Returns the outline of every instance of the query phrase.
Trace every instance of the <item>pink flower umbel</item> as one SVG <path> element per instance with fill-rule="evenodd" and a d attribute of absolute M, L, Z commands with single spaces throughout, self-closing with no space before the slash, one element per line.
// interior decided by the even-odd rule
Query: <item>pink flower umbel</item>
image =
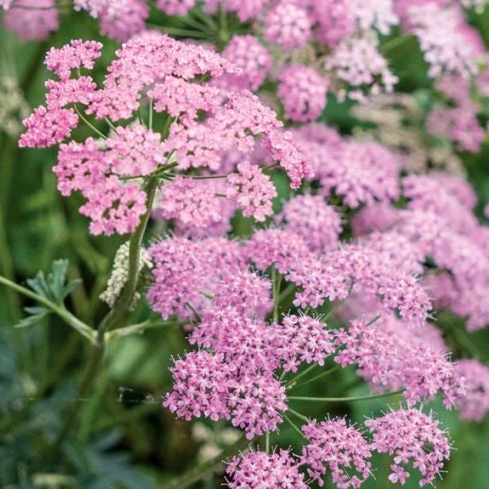
<path fill-rule="evenodd" d="M 441 471 L 445 462 L 450 456 L 450 442 L 444 431 L 439 428 L 439 422 L 428 415 L 417 409 L 401 409 L 387 413 L 381 417 L 367 420 L 365 424 L 373 435 L 372 449 L 378 452 L 392 456 L 394 463 L 391 467 L 392 472 L 389 478 L 393 482 L 404 483 L 408 475 L 408 466 L 411 462 L 413 468 L 420 471 L 422 478 L 419 483 L 421 487 L 432 482 Z"/>
<path fill-rule="evenodd" d="M 405 324 L 385 313 L 385 317 L 376 322 L 370 322 L 359 320 L 353 321 L 347 330 L 340 329 L 334 332 L 340 348 L 335 360 L 344 367 L 353 364 L 359 366 L 359 374 L 375 387 L 384 387 L 393 390 L 404 389 L 403 394 L 410 406 L 434 396 L 439 392 L 443 394 L 445 407 L 451 409 L 464 394 L 464 380 L 460 374 L 457 365 L 450 362 L 446 353 L 440 349 L 439 345 L 432 343 L 427 331 L 428 327 L 420 327 L 419 332 L 407 330 Z"/>
<path fill-rule="evenodd" d="M 318 72 L 313 69 L 306 66 L 298 65 L 291 65 L 279 75 L 278 96 L 282 103 L 285 109 L 285 114 L 288 119 L 298 122 L 305 122 L 317 119 L 320 115 L 326 105 L 326 98 L 329 83 L 327 79 L 320 76 Z"/>
<path fill-rule="evenodd" d="M 333 482 L 338 488 L 358 488 L 371 475 L 371 464 L 369 460 L 371 456 L 370 444 L 359 430 L 349 424 L 342 417 L 333 419 L 327 419 L 320 422 L 313 420 L 301 428 L 308 442 L 303 448 L 300 464 L 307 465 L 307 474 L 323 487 L 323 475 L 331 474 Z"/>
<path fill-rule="evenodd" d="M 302 237 L 308 244 L 312 250 L 321 252 L 331 248 L 335 248 L 340 234 L 342 230 L 341 217 L 334 207 L 327 204 L 322 196 L 302 195 L 295 197 L 286 203 L 282 212 L 277 218 L 278 222 L 285 221 L 285 229 Z"/>
<path fill-rule="evenodd" d="M 191 230 L 219 223 L 226 231 L 226 224 L 222 224 L 222 213 L 229 219 L 231 201 L 241 208 L 245 216 L 253 216 L 260 222 L 272 213 L 271 199 L 277 195 L 273 183 L 257 163 L 249 163 L 260 141 L 275 162 L 286 170 L 295 189 L 311 172 L 309 162 L 295 145 L 289 133 L 283 132 L 275 113 L 248 90 L 229 90 L 212 85 L 213 79 L 225 75 L 236 75 L 241 71 L 219 54 L 199 46 L 184 43 L 154 32 L 145 32 L 131 39 L 119 49 L 100 89 L 90 76 L 81 74 L 82 69 L 91 70 L 100 54 L 101 43 L 75 40 L 59 49 L 51 48 L 46 57 L 46 66 L 60 77 L 60 81 L 47 81 L 47 106 L 40 106 L 24 123 L 28 130 L 20 139 L 21 147 L 47 147 L 62 143 L 82 121 L 101 138 L 97 143 L 89 137 L 84 144 L 72 141 L 60 147 L 59 161 L 55 171 L 59 178 L 59 187 L 65 195 L 78 190 L 88 201 L 79 211 L 92 220 L 90 229 L 93 234 L 131 233 L 136 229 L 143 215 L 149 212 L 158 182 L 167 183 L 162 193 L 163 201 L 155 215 L 174 220 Z M 230 151 L 237 151 L 241 158 L 226 176 L 216 175 Z M 117 16 L 133 5 L 132 0 L 110 14 L 103 8 L 97 15 L 110 17 L 117 24 Z M 227 177 L 223 190 L 216 184 L 194 183 L 192 179 L 211 179 Z M 157 132 L 152 130 L 153 118 L 161 115 L 164 119 L 164 129 Z M 106 135 L 98 122 L 90 122 L 91 115 L 107 124 L 111 132 Z M 148 123 L 141 118 L 141 105 L 148 105 Z M 146 202 L 146 189 L 151 190 L 151 198 Z M 228 197 L 228 204 L 221 205 L 221 197 Z M 204 175 L 196 175 L 194 171 L 206 169 Z M 96 8 L 92 5 L 79 4 L 81 8 Z M 121 120 L 131 119 L 130 124 L 121 125 Z"/>
<path fill-rule="evenodd" d="M 235 489 L 241 488 L 258 489 L 287 489 L 291 488 L 298 489 L 304 489 L 309 488 L 305 481 L 304 477 L 300 471 L 298 462 L 288 451 L 280 449 L 271 454 L 261 451 L 251 451 L 246 454 L 234 457 L 228 464 L 226 470 L 228 488 Z"/>
<path fill-rule="evenodd" d="M 17 0 L 7 4 L 8 8 L 4 18 L 5 26 L 14 32 L 23 39 L 28 41 L 37 40 L 42 40 L 48 37 L 50 33 L 57 30 L 59 26 L 59 15 L 55 0 L 36 0 L 35 4 L 30 0 Z"/>
<path fill-rule="evenodd" d="M 269 11 L 265 19 L 265 29 L 264 36 L 266 40 L 274 44 L 280 45 L 284 50 L 290 50 L 303 47 L 308 41 L 311 35 L 311 21 L 307 11 L 299 3 L 286 0 L 278 0 Z"/>
<path fill-rule="evenodd" d="M 476 360 L 470 359 L 463 359 L 456 363 L 455 368 L 459 375 L 462 376 L 465 389 L 464 395 L 460 398 L 456 400 L 456 407 L 461 411 L 461 419 L 466 420 L 474 420 L 478 421 L 484 418 L 488 411 L 489 405 L 489 372 L 488 367 Z"/>
<path fill-rule="evenodd" d="M 238 207 L 242 210 L 245 217 L 253 216 L 258 221 L 264 221 L 266 217 L 273 213 L 272 204 L 272 200 L 276 195 L 276 190 L 270 178 L 263 173 L 260 168 L 245 161 L 238 164 L 237 168 L 238 172 L 229 175 L 227 179 L 226 197 L 236 200 Z"/>
<path fill-rule="evenodd" d="M 268 50 L 259 41 L 256 37 L 249 35 L 236 35 L 231 40 L 222 54 L 226 59 L 242 70 L 237 74 L 226 74 L 216 80 L 217 85 L 231 88 L 244 89 L 255 91 L 262 85 L 272 66 L 272 58 Z"/>

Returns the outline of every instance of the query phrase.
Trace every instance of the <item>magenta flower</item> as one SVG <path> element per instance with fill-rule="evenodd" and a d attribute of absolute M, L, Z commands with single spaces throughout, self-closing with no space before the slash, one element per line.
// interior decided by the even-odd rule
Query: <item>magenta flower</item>
<path fill-rule="evenodd" d="M 294 457 L 287 451 L 281 449 L 270 454 L 260 451 L 251 451 L 246 454 L 234 457 L 228 464 L 226 470 L 226 477 L 228 488 L 234 489 L 238 488 L 261 489 L 304 489 L 309 488 L 304 479 L 304 477 L 300 471 L 298 463 Z"/>
<path fill-rule="evenodd" d="M 317 119 L 320 115 L 326 105 L 326 99 L 329 81 L 313 69 L 303 65 L 290 65 L 279 75 L 278 96 L 285 109 L 285 114 L 288 119 L 298 122 L 305 122 Z"/>
<path fill-rule="evenodd" d="M 327 419 L 320 422 L 313 420 L 301 428 L 308 442 L 303 448 L 300 464 L 307 466 L 307 472 L 309 476 L 323 487 L 323 477 L 328 471 L 331 475 L 334 484 L 339 488 L 357 488 L 371 475 L 371 464 L 369 460 L 371 456 L 370 445 L 361 432 L 353 426 L 347 424 L 346 420 L 341 418 Z"/>
<path fill-rule="evenodd" d="M 448 459 L 450 454 L 450 442 L 445 433 L 438 427 L 439 422 L 433 419 L 431 414 L 427 415 L 417 409 L 400 409 L 389 413 L 381 417 L 367 420 L 365 424 L 373 435 L 372 449 L 380 453 L 385 453 L 393 457 L 394 464 L 391 468 L 392 472 L 389 478 L 393 482 L 404 483 L 407 476 L 407 466 L 411 462 L 413 468 L 419 470 L 422 475 L 419 485 L 423 486 L 433 481 L 443 468 L 444 461 Z"/>

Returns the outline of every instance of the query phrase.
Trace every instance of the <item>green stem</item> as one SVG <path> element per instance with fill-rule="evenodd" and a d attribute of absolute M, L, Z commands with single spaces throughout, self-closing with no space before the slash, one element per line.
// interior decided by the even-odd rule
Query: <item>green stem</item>
<path fill-rule="evenodd" d="M 82 121 L 89 127 L 97 134 L 104 139 L 107 139 L 107 136 L 105 135 L 91 123 L 85 117 L 75 104 L 73 106 L 76 112 Z"/>
<path fill-rule="evenodd" d="M 251 441 L 248 441 L 244 435 L 238 441 L 225 449 L 218 455 L 216 457 L 202 463 L 193 467 L 183 474 L 165 483 L 161 488 L 173 489 L 192 488 L 191 485 L 222 468 L 228 458 L 235 455 L 241 450 L 246 448 Z"/>
<path fill-rule="evenodd" d="M 288 412 L 292 413 L 294 415 L 305 422 L 309 422 L 309 419 L 305 416 L 296 411 L 289 407 L 288 408 Z"/>
<path fill-rule="evenodd" d="M 11 258 L 10 249 L 7 236 L 2 206 L 0 206 L 0 271 L 8 278 L 14 278 L 14 270 Z M 21 307 L 17 295 L 9 289 L 6 296 L 7 301 L 10 312 L 10 318 L 14 324 L 18 321 L 21 315 Z"/>
<path fill-rule="evenodd" d="M 168 34 L 172 36 L 184 37 L 191 38 L 207 38 L 208 34 L 201 31 L 190 30 L 188 29 L 184 29 L 168 26 L 162 26 L 154 24 L 146 23 L 147 27 L 154 28 L 163 31 Z"/>
<path fill-rule="evenodd" d="M 383 394 L 355 397 L 342 397 L 338 398 L 324 397 L 318 397 L 296 396 L 290 396 L 289 399 L 292 400 L 304 401 L 319 402 L 350 402 L 381 398 L 389 397 L 403 393 L 403 390 L 399 390 L 392 392 Z"/>
<path fill-rule="evenodd" d="M 153 99 L 150 98 L 149 103 L 149 121 L 148 126 L 150 130 L 153 128 Z"/>
<path fill-rule="evenodd" d="M 89 340 L 92 344 L 96 345 L 97 343 L 94 330 L 77 318 L 63 307 L 58 305 L 26 288 L 17 284 L 2 276 L 0 276 L 0 283 L 12 289 L 21 294 L 34 300 L 47 308 L 64 320 L 68 324 L 78 331 L 81 335 Z"/>
<path fill-rule="evenodd" d="M 270 434 L 267 432 L 265 435 L 265 450 L 268 455 L 270 451 Z"/>
<path fill-rule="evenodd" d="M 305 385 L 310 383 L 330 374 L 331 373 L 337 371 L 341 367 L 337 365 L 321 373 L 320 373 L 312 378 L 298 385 L 291 386 L 291 388 L 298 388 Z"/>
<path fill-rule="evenodd" d="M 130 240 L 129 253 L 128 279 L 121 295 L 114 306 L 98 326 L 96 342 L 91 361 L 80 387 L 77 399 L 70 409 L 60 432 L 53 447 L 53 457 L 58 454 L 71 429 L 74 424 L 81 406 L 81 402 L 91 390 L 101 367 L 105 349 L 105 333 L 122 320 L 131 306 L 137 286 L 139 274 L 139 260 L 141 247 L 144 234 L 146 230 L 150 215 L 158 180 L 153 177 L 148 182 L 146 187 L 147 201 L 147 210 Z"/>
<path fill-rule="evenodd" d="M 154 328 L 170 327 L 179 326 L 183 326 L 190 323 L 185 321 L 170 321 L 166 322 L 158 321 L 148 320 L 138 324 L 131 325 L 126 327 L 115 329 L 105 333 L 105 341 L 108 342 L 116 338 L 120 338 L 128 336 L 137 333 L 143 333 L 143 331 Z"/>
<path fill-rule="evenodd" d="M 276 322 L 279 320 L 279 295 L 281 280 L 281 275 L 277 273 L 276 269 L 274 267 L 272 270 L 272 277 L 273 299 L 273 321 Z"/>
<path fill-rule="evenodd" d="M 152 177 L 148 182 L 146 188 L 147 200 L 146 204 L 147 210 L 130 240 L 129 251 L 129 255 L 128 278 L 125 286 L 114 306 L 102 321 L 98 331 L 102 331 L 101 336 L 104 339 L 105 332 L 110 330 L 116 325 L 121 322 L 132 304 L 138 281 L 139 275 L 139 265 L 140 255 L 143 238 L 150 216 L 158 182 L 158 178 Z"/>
<path fill-rule="evenodd" d="M 305 438 L 305 436 L 303 433 L 295 423 L 285 414 L 284 413 L 284 418 L 295 431 L 303 438 Z"/>
<path fill-rule="evenodd" d="M 303 377 L 309 373 L 318 366 L 316 365 L 318 364 L 313 364 L 306 368 L 305 370 L 298 374 L 288 383 L 287 388 L 290 389 L 295 386 L 296 382 Z"/>

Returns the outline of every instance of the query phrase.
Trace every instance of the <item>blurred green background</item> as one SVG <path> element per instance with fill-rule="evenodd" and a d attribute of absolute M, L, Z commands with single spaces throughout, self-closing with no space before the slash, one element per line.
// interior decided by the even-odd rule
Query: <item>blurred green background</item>
<path fill-rule="evenodd" d="M 0 486 L 51 488 L 160 487 L 169 478 L 196 464 L 202 445 L 192 434 L 192 424 L 179 421 L 161 407 L 161 396 L 170 386 L 169 366 L 172 358 L 186 349 L 185 334 L 177 328 L 149 331 L 143 335 L 119 340 L 110 345 L 103 370 L 91 395 L 77 402 L 82 405 L 76 429 L 63 447 L 52 449 L 52 443 L 77 396 L 77 387 L 89 356 L 90 346 L 67 326 L 52 315 L 29 328 L 13 328 L 23 315 L 22 308 L 32 304 L 2 286 L 0 295 Z M 105 285 L 115 251 L 124 240 L 120 237 L 90 237 L 86 221 L 76 210 L 82 203 L 77 197 L 61 198 L 51 169 L 56 159 L 56 150 L 19 150 L 15 139 L 0 131 L 0 273 L 22 284 L 39 270 L 48 271 L 55 259 L 66 258 L 70 261 L 69 278 L 83 278 L 83 285 L 77 288 L 66 303 L 87 324 L 95 324 L 106 311 L 97 298 Z M 31 109 L 43 101 L 45 80 L 50 77 L 42 63 L 45 51 L 52 45 L 59 46 L 74 38 L 100 39 L 97 23 L 86 15 L 72 13 L 64 17 L 60 30 L 43 43 L 23 43 L 0 27 L 0 79 L 6 76 L 16 79 Z M 436 410 L 441 421 L 449 429 L 455 448 L 444 479 L 436 485 L 441 488 L 488 488 L 488 417 L 481 423 L 461 423 L 456 412 L 444 411 L 437 401 L 427 406 Z M 426 76 L 426 66 L 414 40 L 389 51 L 390 61 L 400 79 L 400 89 L 409 93 L 418 92 L 431 95 L 432 83 Z M 439 322 L 456 357 L 476 357 L 488 363 L 488 331 L 467 334 L 458 319 L 441 314 Z M 351 369 L 346 369 L 305 387 L 300 395 L 351 396 L 366 394 L 368 390 Z M 297 405 L 297 409 L 310 416 L 347 415 L 357 422 L 386 408 L 386 400 L 381 399 L 342 405 Z M 478 155 L 461 155 L 480 200 L 477 211 L 481 218 L 483 206 L 488 202 L 488 138 Z M 339 104 L 331 99 L 322 118 L 348 134 L 360 123 L 349 113 L 349 104 Z M 373 465 L 377 470 L 377 480 L 370 479 L 365 488 L 396 488 L 388 482 L 389 461 L 379 456 Z M 279 436 L 272 437 L 272 442 L 300 450 L 300 439 L 287 424 L 283 424 Z M 96 70 L 100 77 L 118 44 L 104 38 L 104 55 Z M 471 18 L 488 44 L 488 15 L 487 11 Z M 252 226 L 250 221 L 237 218 L 234 224 L 237 234 L 247 234 Z M 219 476 L 200 481 L 196 487 L 220 488 L 221 480 Z M 289 192 L 280 176 L 275 176 L 280 194 L 276 206 Z M 224 426 L 206 421 L 205 425 L 217 433 Z M 144 304 L 134 317 L 146 318 Z M 417 477 L 406 484 L 410 489 L 417 486 Z M 396 407 L 401 401 L 392 397 L 390 403 Z M 482 121 L 488 120 L 488 110 L 483 110 Z"/>

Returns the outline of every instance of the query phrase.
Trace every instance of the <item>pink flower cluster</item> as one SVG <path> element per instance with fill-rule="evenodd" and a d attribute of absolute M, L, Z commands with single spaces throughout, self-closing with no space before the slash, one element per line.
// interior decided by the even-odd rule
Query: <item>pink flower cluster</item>
<path fill-rule="evenodd" d="M 239 488 L 248 488 L 257 489 L 262 488 L 287 489 L 291 488 L 298 489 L 304 489 L 309 488 L 305 482 L 303 474 L 299 470 L 298 463 L 292 455 L 286 450 L 279 450 L 270 454 L 260 451 L 252 451 L 239 457 L 234 457 L 228 464 L 226 470 L 228 488 L 234 489 Z"/>
<path fill-rule="evenodd" d="M 285 222 L 284 229 L 303 238 L 306 242 L 311 250 L 320 252 L 329 249 L 336 248 L 342 228 L 341 217 L 334 207 L 327 204 L 322 196 L 304 195 L 300 195 L 293 198 L 285 204 L 283 211 L 277 216 L 276 223 Z"/>
<path fill-rule="evenodd" d="M 350 88 L 349 93 L 350 98 L 361 102 L 371 95 L 376 95 L 382 92 L 392 93 L 398 78 L 390 71 L 387 60 L 380 54 L 376 40 L 367 38 L 352 39 L 348 38 L 339 44 L 331 57 L 327 58 L 325 62 L 325 67 L 329 72 L 333 72 L 338 80 L 345 86 Z M 345 87 L 339 94 L 342 99 L 346 91 Z"/>
<path fill-rule="evenodd" d="M 350 365 L 358 365 L 361 376 L 375 386 L 396 390 L 402 389 L 408 404 L 412 406 L 424 399 L 432 397 L 439 392 L 443 394 L 445 407 L 451 409 L 464 393 L 464 382 L 456 365 L 451 363 L 439 345 L 433 343 L 428 326 L 415 330 L 407 330 L 406 325 L 390 315 L 384 315 L 382 319 L 376 322 L 369 322 L 362 320 L 354 320 L 346 330 L 342 329 L 336 331 L 336 341 L 342 347 L 334 359 L 343 367 Z"/>
<path fill-rule="evenodd" d="M 308 442 L 302 449 L 301 464 L 308 467 L 307 472 L 309 476 L 323 486 L 323 476 L 328 469 L 331 474 L 333 483 L 339 488 L 357 488 L 371 475 L 371 464 L 369 460 L 371 456 L 370 444 L 363 436 L 361 432 L 353 426 L 347 424 L 345 418 L 336 418 L 318 422 L 314 420 L 303 426 L 302 430 Z"/>
<path fill-rule="evenodd" d="M 254 310 L 265 315 L 266 309 L 256 304 L 264 299 L 264 294 L 271 286 L 257 277 L 247 275 L 234 284 L 238 287 L 216 288 L 212 307 L 205 310 L 199 323 L 189 337 L 190 344 L 196 344 L 201 350 L 189 353 L 182 360 L 178 360 L 172 369 L 174 385 L 172 391 L 165 396 L 164 406 L 186 420 L 205 414 L 215 420 L 230 419 L 233 425 L 245 430 L 248 439 L 274 430 L 282 420 L 282 413 L 287 409 L 285 387 L 275 376 L 275 370 L 281 368 L 285 371 L 296 372 L 300 363 L 316 363 L 322 366 L 325 358 L 335 352 L 330 334 L 321 320 L 307 316 L 285 316 L 280 323 L 276 322 L 269 324 L 264 320 L 251 314 Z"/>
<path fill-rule="evenodd" d="M 223 56 L 198 46 L 185 44 L 158 33 L 146 33 L 132 39 L 119 50 L 100 89 L 90 76 L 71 77 L 82 68 L 91 70 L 102 49 L 100 43 L 75 41 L 58 49 L 52 48 L 46 57 L 46 66 L 60 77 L 60 81 L 47 81 L 47 107 L 39 106 L 25 122 L 28 131 L 20 138 L 20 147 L 42 147 L 56 145 L 68 137 L 82 119 L 103 138 L 99 143 L 89 137 L 83 144 L 74 141 L 61 145 L 56 173 L 60 190 L 66 195 L 78 190 L 88 200 L 80 211 L 91 219 L 91 232 L 95 234 L 129 233 L 135 230 L 142 215 L 147 211 L 146 192 L 140 182 L 126 183 L 125 178 L 157 177 L 168 168 L 176 167 L 183 172 L 203 167 L 215 172 L 219 170 L 226 152 L 237 149 L 243 159 L 255 152 L 259 137 L 264 149 L 289 173 L 292 187 L 298 187 L 302 179 L 311 175 L 310 165 L 292 140 L 291 135 L 282 131 L 280 122 L 273 111 L 262 104 L 256 96 L 246 90 L 226 91 L 205 82 L 195 82 L 197 76 L 210 74 L 213 78 L 238 72 Z M 231 206 L 219 202 L 218 195 L 226 197 L 244 212 L 244 216 L 253 216 L 261 222 L 272 213 L 271 199 L 277 194 L 270 179 L 258 165 L 243 161 L 228 175 L 222 194 L 216 185 L 203 186 L 189 179 L 215 178 L 208 174 L 201 176 L 169 173 L 166 180 L 171 182 L 163 190 L 163 203 L 157 213 L 168 219 L 173 218 L 185 226 L 203 227 L 222 221 L 222 210 Z M 160 134 L 139 122 L 116 126 L 121 119 L 131 119 L 144 101 L 150 98 L 150 110 L 159 113 L 163 112 L 170 123 L 168 139 L 162 140 Z M 90 114 L 107 122 L 113 133 L 108 137 L 87 120 Z M 79 106 L 86 106 L 86 117 L 81 112 Z"/>
<path fill-rule="evenodd" d="M 419 485 L 423 486 L 433 481 L 442 470 L 444 461 L 449 458 L 450 450 L 450 442 L 445 433 L 438 427 L 439 423 L 432 418 L 431 414 L 427 415 L 417 409 L 395 410 L 381 417 L 367 420 L 366 424 L 373 436 L 373 449 L 380 453 L 389 455 L 394 457 L 389 478 L 391 482 L 404 484 L 409 475 L 407 466 L 411 461 L 414 469 L 418 469 L 422 475 Z"/>
<path fill-rule="evenodd" d="M 291 65 L 282 72 L 279 76 L 278 96 L 285 108 L 285 114 L 287 118 L 297 122 L 306 122 L 318 118 L 326 105 L 326 95 L 328 87 L 328 82 L 317 73 L 314 69 L 301 65 Z"/>
<path fill-rule="evenodd" d="M 50 33 L 57 30 L 59 26 L 59 15 L 55 0 L 36 0 L 35 9 L 31 0 L 16 0 L 15 2 L 11 1 L 3 2 L 2 7 L 7 11 L 4 16 L 5 27 L 9 29 L 23 39 L 29 41 L 35 41 L 42 40 L 48 37 Z"/>
<path fill-rule="evenodd" d="M 294 304 L 302 308 L 309 307 L 316 308 L 328 300 L 345 300 L 351 292 L 360 292 L 381 296 L 384 307 L 398 310 L 404 320 L 415 326 L 424 324 L 431 306 L 428 295 L 413 275 L 398 270 L 391 261 L 389 255 L 377 253 L 369 248 L 357 245 L 349 245 L 335 250 L 331 250 L 325 255 L 319 257 L 309 251 L 305 241 L 300 237 L 289 232 L 274 230 L 266 230 L 255 233 L 246 249 L 246 253 L 259 269 L 264 270 L 273 265 L 291 282 L 299 288 L 295 296 Z"/>
<path fill-rule="evenodd" d="M 155 244 L 148 249 L 154 264 L 154 282 L 148 291 L 147 298 L 153 310 L 161 314 L 164 319 L 176 314 L 183 318 L 190 318 L 194 315 L 189 305 L 198 310 L 206 303 L 207 299 L 202 293 L 212 293 L 222 277 L 229 277 L 241 271 L 244 267 L 244 261 L 238 244 L 223 238 L 209 238 L 201 240 L 192 240 L 185 238 L 169 238 Z"/>
<path fill-rule="evenodd" d="M 487 413 L 489 408 L 489 371 L 488 367 L 473 359 L 462 359 L 455 364 L 459 375 L 464 379 L 465 392 L 464 396 L 456 400 L 456 407 L 461 411 L 461 420 L 475 420 L 479 421 L 483 419 Z"/>
<path fill-rule="evenodd" d="M 305 477 L 300 471 L 301 467 L 312 480 L 323 486 L 325 475 L 330 475 L 336 488 L 358 488 L 372 475 L 371 457 L 375 451 L 382 454 L 387 454 L 393 457 L 389 479 L 393 483 L 404 484 L 410 475 L 408 465 L 412 462 L 413 469 L 418 469 L 422 475 L 421 486 L 432 482 L 441 471 L 450 454 L 450 442 L 445 433 L 438 427 L 439 423 L 432 418 L 432 413 L 426 414 L 417 409 L 399 409 L 377 418 L 370 418 L 364 423 L 372 435 L 372 439 L 368 439 L 363 432 L 347 422 L 345 418 L 327 418 L 323 421 L 311 420 L 301 428 L 307 442 L 302 449 L 301 457 L 297 459 L 287 450 L 276 450 L 271 454 L 254 450 L 233 458 L 227 465 L 228 488 L 308 488 Z"/>
<path fill-rule="evenodd" d="M 477 62 L 479 57 L 485 56 L 485 48 L 476 30 L 468 25 L 465 21 L 462 9 L 458 2 L 447 1 L 443 2 L 438 1 L 424 2 L 417 0 L 404 0 L 397 2 L 397 7 L 401 16 L 403 24 L 408 31 L 417 37 L 426 60 L 430 65 L 428 74 L 433 77 L 437 77 L 446 72 L 455 72 L 465 77 L 477 74 Z"/>
<path fill-rule="evenodd" d="M 294 132 L 301 149 L 309 158 L 312 163 L 314 171 L 314 179 L 319 181 L 321 185 L 319 192 L 327 196 L 332 192 L 342 197 L 343 203 L 352 208 L 356 208 L 362 204 L 370 204 L 376 201 L 383 201 L 396 200 L 400 194 L 399 185 L 399 177 L 400 166 L 396 156 L 384 146 L 374 142 L 361 142 L 342 138 L 333 130 L 317 125 L 307 125 Z"/>
<path fill-rule="evenodd" d="M 484 327 L 488 322 L 488 227 L 480 225 L 471 211 L 476 201 L 474 193 L 462 178 L 437 173 L 426 175 L 412 175 L 403 179 L 403 193 L 408 202 L 407 209 L 396 209 L 388 205 L 371 205 L 363 209 L 353 220 L 353 227 L 357 235 L 374 230 L 378 231 L 363 238 L 363 246 L 373 246 L 375 250 L 388 252 L 394 260 L 399 259 L 397 267 L 420 273 L 426 271 L 423 283 L 433 299 L 435 308 L 448 308 L 458 315 L 467 318 L 466 327 L 471 331 Z M 429 259 L 439 270 L 420 269 Z M 393 245 L 399 242 L 399 254 L 393 253 Z M 393 244 L 387 243 L 388 238 Z"/>
<path fill-rule="evenodd" d="M 224 58 L 228 60 L 241 70 L 239 74 L 225 74 L 220 78 L 216 80 L 216 84 L 235 89 L 247 89 L 255 92 L 264 82 L 272 66 L 272 58 L 268 50 L 260 43 L 256 37 L 249 35 L 235 35 L 228 44 L 222 54 Z"/>
<path fill-rule="evenodd" d="M 444 137 L 454 142 L 460 151 L 478 152 L 485 137 L 485 132 L 480 126 L 477 116 L 478 116 L 479 107 L 472 99 L 472 92 L 469 80 L 460 74 L 445 73 L 438 81 L 437 88 L 449 99 L 450 107 L 444 106 L 436 106 L 429 114 L 426 121 L 427 130 L 435 135 Z M 488 72 L 482 71 L 481 75 L 488 81 Z"/>

